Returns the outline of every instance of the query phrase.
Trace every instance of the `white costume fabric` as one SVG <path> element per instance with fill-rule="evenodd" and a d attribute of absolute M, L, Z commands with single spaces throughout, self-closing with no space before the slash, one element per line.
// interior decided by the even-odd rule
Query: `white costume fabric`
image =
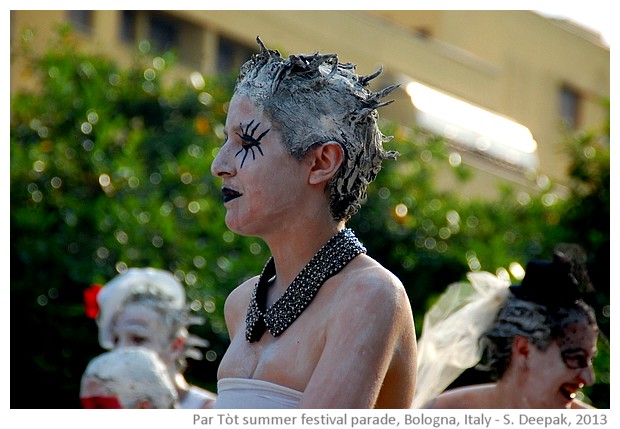
<path fill-rule="evenodd" d="M 218 381 L 218 388 L 217 399 L 213 408 L 226 409 L 290 409 L 297 408 L 302 397 L 303 393 L 290 388 L 266 381 L 254 379 L 232 378 L 225 378 Z"/>
<path fill-rule="evenodd" d="M 421 408 L 445 389 L 465 370 L 476 365 L 482 357 L 482 349 L 479 343 L 480 337 L 491 325 L 509 294 L 509 282 L 487 272 L 474 272 L 466 274 L 469 282 L 461 282 L 450 285 L 437 301 L 426 313 L 423 322 L 422 333 L 418 342 L 418 365 L 417 386 L 412 408 Z"/>
<path fill-rule="evenodd" d="M 203 389 L 198 388 L 195 386 L 190 386 L 190 387 L 187 393 L 179 403 L 179 408 L 186 409 L 199 409 L 204 408 L 205 403 L 216 399 L 216 397 L 214 394 Z"/>
<path fill-rule="evenodd" d="M 153 407 L 158 409 L 173 408 L 174 404 L 177 399 L 177 394 L 164 363 L 154 351 L 141 347 L 129 347 L 125 348 L 118 348 L 95 357 L 89 363 L 82 377 L 82 388 L 80 393 L 84 396 L 84 391 L 90 379 L 97 380 L 97 384 L 106 388 L 112 395 L 117 396 L 123 408 L 133 408 L 142 400 L 148 399 Z"/>

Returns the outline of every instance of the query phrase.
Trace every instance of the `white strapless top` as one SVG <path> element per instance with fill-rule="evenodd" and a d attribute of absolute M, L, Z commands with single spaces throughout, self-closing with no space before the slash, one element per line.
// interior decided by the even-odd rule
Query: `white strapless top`
<path fill-rule="evenodd" d="M 290 388 L 262 380 L 238 378 L 223 378 L 217 382 L 218 390 L 214 408 L 225 409 L 290 409 L 297 408 L 302 397 L 303 393 Z"/>
<path fill-rule="evenodd" d="M 179 408 L 186 409 L 195 409 L 206 408 L 206 406 L 209 402 L 213 403 L 216 398 L 215 394 L 195 386 L 190 386 L 188 391 L 183 400 L 179 402 Z"/>

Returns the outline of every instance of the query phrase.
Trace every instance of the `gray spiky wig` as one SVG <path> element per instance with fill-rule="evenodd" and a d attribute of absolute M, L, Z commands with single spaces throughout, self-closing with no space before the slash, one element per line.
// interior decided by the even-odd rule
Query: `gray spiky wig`
<path fill-rule="evenodd" d="M 343 150 L 344 158 L 343 164 L 328 184 L 330 210 L 334 219 L 347 221 L 359 208 L 361 200 L 365 197 L 368 184 L 373 181 L 380 170 L 382 161 L 387 158 L 394 159 L 399 155 L 396 151 L 385 151 L 382 144 L 392 139 L 379 131 L 377 109 L 390 103 L 380 101 L 398 86 L 390 86 L 378 92 L 368 90 L 368 83 L 381 73 L 381 69 L 371 75 L 359 77 L 353 63 L 340 63 L 336 54 L 290 55 L 288 59 L 283 58 L 278 51 L 267 49 L 259 37 L 256 38 L 261 50 L 242 66 L 235 87 L 235 94 L 246 95 L 274 122 L 274 126 L 280 131 L 287 149 L 292 156 L 299 160 L 314 146 L 332 141 L 340 144 Z"/>

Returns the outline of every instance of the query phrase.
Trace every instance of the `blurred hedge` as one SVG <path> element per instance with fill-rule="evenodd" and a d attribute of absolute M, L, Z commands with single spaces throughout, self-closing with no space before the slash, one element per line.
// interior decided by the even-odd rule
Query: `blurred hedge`
<path fill-rule="evenodd" d="M 147 49 L 137 53 L 134 65 L 124 69 L 105 56 L 81 53 L 70 31 L 64 31 L 43 57 L 31 56 L 26 46 L 15 51 L 39 82 L 38 89 L 11 96 L 10 161 L 11 375 L 11 408 L 78 408 L 79 379 L 88 361 L 99 352 L 95 322 L 84 315 L 82 293 L 93 283 L 103 284 L 125 267 L 151 265 L 172 271 L 184 282 L 193 310 L 208 321 L 193 331 L 210 341 L 205 360 L 189 363 L 187 378 L 214 391 L 217 365 L 229 342 L 221 309 L 228 292 L 246 278 L 259 272 L 269 253 L 262 240 L 235 235 L 226 229 L 218 181 L 210 175 L 210 165 L 223 139 L 222 130 L 234 76 L 206 76 L 196 73 L 178 82 L 170 76 L 176 58 L 170 53 L 154 57 Z M 597 384 L 585 392 L 597 407 L 609 406 L 609 222 L 609 123 L 597 131 L 567 136 L 566 147 L 573 159 L 569 198 L 555 197 L 552 182 L 526 196 L 505 185 L 498 201 L 467 200 L 456 190 L 442 193 L 436 189 L 436 177 L 449 171 L 464 181 L 476 173 L 464 166 L 449 167 L 444 141 L 416 130 L 385 123 L 385 131 L 397 137 L 388 147 L 402 152 L 398 162 L 386 162 L 361 210 L 350 222 L 373 256 L 396 273 L 407 287 L 419 331 L 424 311 L 450 282 L 460 280 L 470 268 L 495 272 L 515 261 L 523 265 L 533 257 L 548 257 L 556 242 L 579 242 L 590 254 L 590 271 L 599 292 L 588 298 L 597 310 L 604 335 L 596 362 Z M 483 380 L 482 374 L 467 374 L 455 384 Z M 22 385 L 37 386 L 37 395 L 24 392 Z"/>

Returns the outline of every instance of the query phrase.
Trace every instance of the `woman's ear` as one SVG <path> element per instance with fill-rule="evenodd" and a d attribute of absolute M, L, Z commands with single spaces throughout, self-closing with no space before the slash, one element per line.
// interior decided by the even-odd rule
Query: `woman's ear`
<path fill-rule="evenodd" d="M 309 151 L 307 155 L 309 156 L 308 161 L 310 165 L 309 178 L 309 183 L 315 185 L 327 182 L 334 176 L 342 164 L 344 159 L 343 149 L 342 149 L 341 145 L 335 142 L 327 142 Z"/>
<path fill-rule="evenodd" d="M 511 360 L 524 368 L 528 368 L 528 359 L 530 355 L 530 348 L 532 346 L 526 337 L 520 335 L 516 335 L 513 341 L 512 350 L 512 356 Z"/>

